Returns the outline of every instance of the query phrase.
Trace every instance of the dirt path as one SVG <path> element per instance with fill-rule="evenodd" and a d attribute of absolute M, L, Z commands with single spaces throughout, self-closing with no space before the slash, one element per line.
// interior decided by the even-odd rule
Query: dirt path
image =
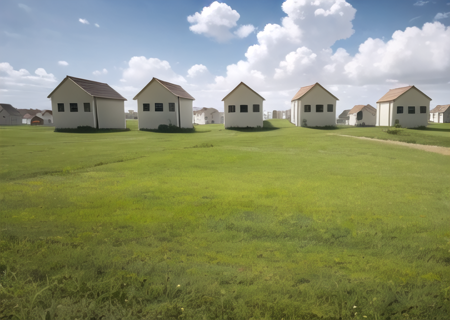
<path fill-rule="evenodd" d="M 372 139 L 374 138 L 361 137 L 346 135 L 336 135 L 338 136 L 355 138 L 365 140 L 377 141 L 380 142 L 403 146 L 416 149 L 437 153 L 444 155 L 450 156 L 450 148 L 445 147 L 435 146 L 416 144 L 409 143 L 397 141 L 390 140 Z"/>

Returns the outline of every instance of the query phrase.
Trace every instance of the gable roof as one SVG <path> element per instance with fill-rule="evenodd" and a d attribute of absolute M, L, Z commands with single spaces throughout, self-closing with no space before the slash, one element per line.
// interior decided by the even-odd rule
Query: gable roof
<path fill-rule="evenodd" d="M 15 108 L 11 105 L 9 104 L 5 104 L 1 103 L 0 106 L 11 116 L 17 116 L 22 117 L 21 113 Z"/>
<path fill-rule="evenodd" d="M 55 91 L 66 81 L 72 81 L 85 92 L 93 97 L 103 98 L 110 99 L 128 101 L 111 87 L 108 84 L 89 80 L 74 77 L 70 76 L 66 76 L 66 78 L 49 94 L 47 98 L 50 98 Z"/>
<path fill-rule="evenodd" d="M 251 88 L 243 82 L 240 82 L 237 86 L 226 95 L 222 100 L 223 101 L 236 90 L 239 86 L 243 85 L 260 97 L 262 100 L 266 100 L 264 98 Z"/>
<path fill-rule="evenodd" d="M 193 114 L 200 114 L 204 113 L 209 110 L 213 111 L 210 113 L 214 113 L 219 111 L 218 110 L 214 108 L 209 108 L 203 107 L 202 109 L 193 111 Z"/>
<path fill-rule="evenodd" d="M 302 87 L 300 89 L 291 100 L 292 101 L 300 99 L 302 97 L 314 87 L 317 85 L 319 86 L 328 93 L 332 96 L 337 100 L 339 100 L 337 97 L 332 94 L 321 85 L 317 82 L 317 83 L 308 86 Z"/>
<path fill-rule="evenodd" d="M 154 81 L 156 81 L 159 83 L 170 92 L 174 95 L 178 97 L 187 99 L 191 100 L 195 100 L 195 98 L 193 97 L 180 86 L 175 84 L 158 79 L 154 77 L 153 77 L 151 81 L 132 99 L 136 100 L 139 95 Z"/>
<path fill-rule="evenodd" d="M 350 110 L 348 114 L 353 114 L 357 113 L 363 109 L 365 108 L 368 112 L 374 115 L 376 114 L 376 108 L 372 107 L 369 103 L 368 105 L 356 105 Z"/>
<path fill-rule="evenodd" d="M 402 95 L 408 91 L 412 88 L 414 88 L 417 90 L 429 99 L 432 100 L 431 98 L 430 98 L 418 89 L 413 85 L 411 86 L 403 87 L 391 89 L 381 98 L 376 102 L 387 102 L 394 101 Z"/>
<path fill-rule="evenodd" d="M 345 119 L 349 120 L 349 118 L 348 114 L 350 110 L 345 110 L 337 117 L 340 119 Z"/>
<path fill-rule="evenodd" d="M 438 105 L 429 112 L 432 113 L 441 113 L 446 111 L 446 110 L 450 108 L 450 104 L 446 105 Z"/>
<path fill-rule="evenodd" d="M 35 115 L 40 112 L 41 112 L 41 110 L 35 109 L 18 109 L 18 110 L 22 116 L 27 115 L 25 114 Z"/>
<path fill-rule="evenodd" d="M 42 113 L 43 116 L 45 113 L 50 113 L 48 114 L 52 115 L 52 110 L 46 110 L 43 112 Z"/>

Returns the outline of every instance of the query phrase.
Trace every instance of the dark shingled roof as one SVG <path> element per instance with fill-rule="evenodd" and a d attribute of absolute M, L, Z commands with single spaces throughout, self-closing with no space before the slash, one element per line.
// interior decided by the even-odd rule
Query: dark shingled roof
<path fill-rule="evenodd" d="M 431 100 L 433 100 L 430 98 L 418 89 L 413 85 L 413 86 L 402 87 L 400 88 L 391 89 L 381 98 L 376 102 L 388 102 L 393 101 L 395 100 L 408 91 L 412 88 L 414 88 L 416 89 L 424 95 Z"/>
<path fill-rule="evenodd" d="M 94 97 L 126 101 L 127 100 L 116 91 L 107 84 L 89 80 L 74 77 L 70 76 L 66 76 L 66 78 L 49 94 L 48 99 L 55 92 L 64 81 L 69 80 L 73 81 L 76 84 L 83 90 L 90 95 Z"/>
<path fill-rule="evenodd" d="M 11 116 L 17 116 L 22 117 L 21 113 L 15 108 L 11 105 L 9 104 L 5 104 L 1 103 L 0 106 Z"/>
<path fill-rule="evenodd" d="M 157 81 L 159 83 L 169 91 L 173 94 L 178 97 L 187 99 L 191 100 L 195 100 L 195 98 L 193 97 L 180 86 L 175 84 L 164 81 L 156 78 L 152 78 L 152 79 L 132 100 L 136 100 L 139 94 L 141 94 L 153 81 Z"/>
<path fill-rule="evenodd" d="M 264 98 L 251 88 L 243 82 L 242 82 L 236 86 L 232 91 L 225 96 L 222 100 L 223 101 L 233 92 L 241 85 L 243 85 L 252 91 L 256 94 L 261 98 L 263 99 L 261 100 L 265 100 Z"/>
<path fill-rule="evenodd" d="M 450 106 L 450 104 L 446 105 L 438 105 L 429 112 L 431 113 L 442 113 L 446 111 Z"/>
<path fill-rule="evenodd" d="M 350 110 L 344 110 L 339 116 L 338 118 L 341 119 L 349 120 L 349 118 L 348 114 Z"/>
<path fill-rule="evenodd" d="M 308 92 L 315 86 L 317 85 L 327 92 L 337 100 L 339 100 L 337 97 L 332 94 L 321 85 L 319 83 L 315 83 L 315 84 L 303 87 L 300 88 L 300 89 L 291 100 L 292 101 L 300 99 L 302 97 Z"/>

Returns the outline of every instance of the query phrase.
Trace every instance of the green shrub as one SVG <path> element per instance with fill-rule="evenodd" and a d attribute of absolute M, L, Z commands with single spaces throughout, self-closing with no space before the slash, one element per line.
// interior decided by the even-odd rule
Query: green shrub
<path fill-rule="evenodd" d="M 117 132 L 130 131 L 130 129 L 128 128 L 121 129 L 107 128 L 98 129 L 90 126 L 79 126 L 76 128 L 55 128 L 54 132 L 76 133 L 98 133 Z"/>
<path fill-rule="evenodd" d="M 395 122 L 394 127 L 397 128 L 401 128 L 401 127 L 400 123 L 398 119 L 396 119 Z"/>

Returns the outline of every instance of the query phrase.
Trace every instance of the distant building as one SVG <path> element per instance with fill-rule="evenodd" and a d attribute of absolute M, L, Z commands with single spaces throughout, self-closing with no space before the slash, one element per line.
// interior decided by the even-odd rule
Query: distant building
<path fill-rule="evenodd" d="M 297 126 L 308 126 L 312 127 L 317 126 L 321 127 L 324 126 L 332 126 L 336 125 L 336 106 L 338 98 L 336 97 L 318 83 L 313 84 L 313 85 L 302 87 L 291 100 L 291 122 Z"/>
<path fill-rule="evenodd" d="M 193 111 L 194 123 L 197 124 L 223 124 L 224 122 L 224 114 L 223 112 L 219 112 L 217 109 L 213 108 L 201 108 L 203 109 Z"/>
<path fill-rule="evenodd" d="M 349 118 L 350 118 L 348 114 L 350 111 L 350 109 L 346 110 L 344 110 L 339 116 L 337 120 L 337 124 L 340 125 L 349 125 Z"/>
<path fill-rule="evenodd" d="M 21 125 L 22 120 L 22 116 L 18 109 L 14 108 L 12 105 L 8 104 L 0 103 L 0 125 Z"/>
<path fill-rule="evenodd" d="M 132 110 L 128 110 L 128 113 L 125 114 L 127 120 L 128 119 L 138 119 L 138 113 L 136 111 Z"/>
<path fill-rule="evenodd" d="M 22 116 L 22 124 L 30 124 L 31 121 L 32 120 L 30 119 L 42 111 L 41 110 L 35 109 L 18 109 Z"/>
<path fill-rule="evenodd" d="M 402 127 L 410 128 L 422 126 L 427 126 L 429 117 L 429 108 L 431 99 L 421 91 L 414 86 L 408 86 L 389 90 L 383 97 L 381 97 L 377 102 L 377 115 L 376 126 L 394 126 L 397 119 Z"/>
<path fill-rule="evenodd" d="M 88 126 L 99 129 L 126 129 L 124 106 L 125 98 L 107 84 L 69 76 L 67 76 L 48 96 L 51 100 L 54 123 L 56 128 L 76 128 L 79 126 Z"/>
<path fill-rule="evenodd" d="M 38 114 L 35 115 L 39 117 L 44 120 L 44 124 L 49 125 L 53 123 L 53 115 L 51 110 L 44 110 L 46 111 L 36 113 Z"/>
<path fill-rule="evenodd" d="M 234 127 L 263 127 L 263 102 L 265 99 L 244 83 L 242 82 L 223 98 L 225 114 L 225 128 Z"/>
<path fill-rule="evenodd" d="M 137 100 L 138 108 L 138 122 L 139 129 L 158 129 L 159 125 L 167 125 L 171 124 L 183 128 L 192 128 L 193 102 L 195 99 L 179 85 L 174 84 L 155 78 L 153 78 L 132 100 Z"/>
<path fill-rule="evenodd" d="M 365 126 L 375 126 L 376 124 L 376 118 L 377 110 L 369 104 L 365 105 L 357 105 L 352 108 L 348 113 L 349 119 L 349 125 L 354 126 L 362 125 Z"/>
<path fill-rule="evenodd" d="M 36 115 L 37 116 L 32 117 L 30 120 L 30 125 L 44 125 L 44 119 L 43 119 L 40 117 Z"/>
<path fill-rule="evenodd" d="M 438 105 L 433 109 L 430 112 L 430 121 L 437 123 L 450 123 L 450 104 L 446 105 Z"/>

